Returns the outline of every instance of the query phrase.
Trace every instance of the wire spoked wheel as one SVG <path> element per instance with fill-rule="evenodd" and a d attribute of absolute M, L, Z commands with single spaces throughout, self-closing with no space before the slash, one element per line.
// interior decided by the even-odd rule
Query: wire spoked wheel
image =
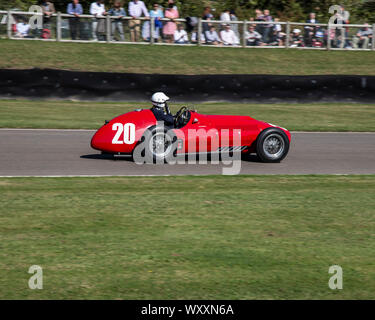
<path fill-rule="evenodd" d="M 153 156 L 161 159 L 162 158 L 164 159 L 171 151 L 173 142 L 171 136 L 166 134 L 163 132 L 156 132 L 151 138 L 149 142 L 149 148 L 152 152 Z"/>
<path fill-rule="evenodd" d="M 146 130 L 142 137 L 140 142 L 138 146 L 134 149 L 133 154 L 133 159 L 138 163 L 150 163 L 148 164 L 156 163 L 160 164 L 165 163 L 171 163 L 175 159 L 177 150 L 177 138 L 173 130 L 167 128 L 154 126 Z"/>
<path fill-rule="evenodd" d="M 279 158 L 282 154 L 284 150 L 284 141 L 283 137 L 279 134 L 277 133 L 273 133 L 266 137 L 266 138 L 263 143 L 263 145 L 264 153 L 270 158 L 275 159 Z"/>
<path fill-rule="evenodd" d="M 285 133 L 281 129 L 272 127 L 264 130 L 260 133 L 257 139 L 257 144 L 256 151 L 259 158 L 262 162 L 279 162 L 284 159 L 287 154 L 289 150 L 289 140 Z"/>

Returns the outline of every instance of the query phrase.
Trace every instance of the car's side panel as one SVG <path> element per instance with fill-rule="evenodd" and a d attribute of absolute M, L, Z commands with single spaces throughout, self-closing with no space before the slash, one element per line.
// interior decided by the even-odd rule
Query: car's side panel
<path fill-rule="evenodd" d="M 246 146 L 250 147 L 257 137 L 260 131 L 257 120 L 247 116 L 208 115 L 202 115 L 192 111 L 190 122 L 181 130 L 187 138 L 188 134 L 188 130 L 195 130 L 203 132 L 195 138 L 196 148 L 196 152 L 215 151 L 220 147 L 241 146 Z M 187 147 L 188 139 L 185 143 L 184 152 L 188 152 Z M 207 144 L 205 144 L 205 138 L 201 137 L 205 135 L 207 139 Z"/>
<path fill-rule="evenodd" d="M 220 147 L 235 146 L 251 146 L 256 139 L 260 131 L 256 120 L 248 116 L 218 116 L 214 115 L 209 117 L 213 123 L 214 123 L 219 132 L 220 142 Z"/>
<path fill-rule="evenodd" d="M 218 144 L 219 138 L 216 130 L 212 130 L 215 126 L 208 120 L 206 115 L 199 114 L 191 110 L 191 116 L 189 122 L 183 127 L 179 129 L 174 129 L 175 134 L 179 140 L 183 141 L 183 147 L 177 151 L 180 153 L 185 153 L 208 152 L 213 151 L 218 148 Z"/>

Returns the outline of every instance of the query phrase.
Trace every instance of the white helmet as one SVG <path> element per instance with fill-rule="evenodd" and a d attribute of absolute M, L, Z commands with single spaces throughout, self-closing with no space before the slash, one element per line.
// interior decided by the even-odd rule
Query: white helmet
<path fill-rule="evenodd" d="M 169 97 L 167 96 L 162 92 L 157 92 L 153 94 L 151 98 L 151 101 L 153 105 L 159 108 L 164 108 L 165 106 L 165 102 L 169 100 Z"/>

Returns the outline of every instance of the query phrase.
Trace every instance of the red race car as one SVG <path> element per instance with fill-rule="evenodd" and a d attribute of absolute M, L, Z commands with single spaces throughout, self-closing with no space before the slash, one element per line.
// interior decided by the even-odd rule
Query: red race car
<path fill-rule="evenodd" d="M 290 133 L 287 129 L 254 119 L 249 116 L 209 115 L 199 114 L 194 110 L 190 110 L 186 107 L 182 107 L 174 117 L 174 125 L 167 127 L 161 126 L 150 109 L 138 109 L 119 116 L 105 123 L 93 136 L 91 142 L 92 148 L 99 150 L 106 154 L 121 155 L 133 155 L 137 150 L 141 150 L 142 156 L 146 153 L 152 156 L 153 160 L 165 161 L 174 156 L 193 153 L 209 153 L 240 152 L 246 154 L 256 153 L 262 162 L 280 162 L 288 153 L 291 137 Z M 138 149 L 139 145 L 142 145 L 142 149 Z"/>

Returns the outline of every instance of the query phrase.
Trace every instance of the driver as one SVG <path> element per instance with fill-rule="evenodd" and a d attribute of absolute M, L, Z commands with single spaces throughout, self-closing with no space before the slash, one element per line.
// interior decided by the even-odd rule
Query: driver
<path fill-rule="evenodd" d="M 150 109 L 153 113 L 157 121 L 164 121 L 164 124 L 169 126 L 173 126 L 174 124 L 174 118 L 167 104 L 169 97 L 167 96 L 162 92 L 157 92 L 152 95 L 151 100 L 153 107 Z"/>

